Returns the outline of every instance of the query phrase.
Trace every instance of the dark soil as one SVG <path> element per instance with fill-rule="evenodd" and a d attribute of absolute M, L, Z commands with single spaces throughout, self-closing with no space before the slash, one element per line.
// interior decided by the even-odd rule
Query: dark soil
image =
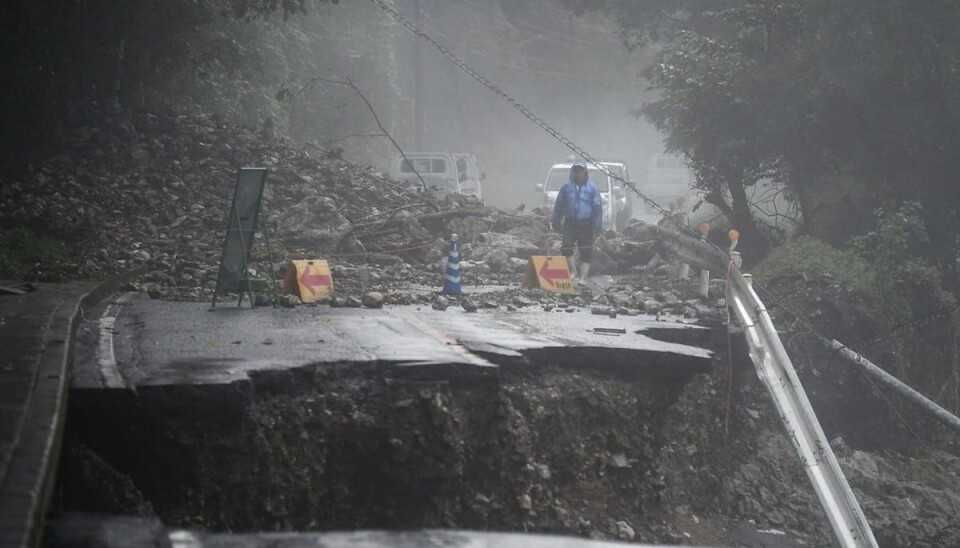
<path fill-rule="evenodd" d="M 74 391 L 71 397 L 66 457 L 61 469 L 60 510 L 158 516 L 166 525 L 224 532 L 442 528 L 549 533 L 656 543 L 759 545 L 742 542 L 744 531 L 777 530 L 784 547 L 793 539 L 811 545 L 832 545 L 830 527 L 761 384 L 741 351 L 736 354 L 729 418 L 726 425 L 726 364 L 719 358 L 713 372 L 687 378 L 641 373 L 541 364 L 509 365 L 490 373 L 451 369 L 439 376 L 412 375 L 392 364 L 346 364 L 257 374 L 250 380 L 227 385 L 146 387 L 138 392 Z M 826 425 L 841 462 L 882 546 L 950 546 L 960 539 L 960 458 L 927 447 L 912 453 L 873 452 L 844 442 L 845 429 Z"/>
<path fill-rule="evenodd" d="M 251 381 L 225 386 L 147 388 L 136 395 L 126 392 L 74 391 L 69 417 L 70 449 L 63 467 L 61 490 L 64 510 L 144 514 L 151 506 L 167 525 L 223 531 L 448 528 L 545 532 L 660 542 L 682 537 L 682 532 L 667 525 L 673 499 L 683 496 L 666 481 L 683 475 L 690 455 L 679 458 L 663 434 L 683 419 L 688 381 L 651 374 L 629 375 L 544 366 L 528 371 L 510 369 L 491 374 L 452 371 L 442 378 L 408 378 L 395 366 L 346 364 L 335 368 L 311 368 L 255 375 Z M 692 509 L 710 516 L 709 505 L 689 502 Z M 130 483 L 135 484 L 143 500 L 130 495 Z M 90 490 L 90 483 L 117 485 Z M 635 536 L 616 524 L 623 521 Z M 113 469 L 105 474 L 104 461 Z"/>

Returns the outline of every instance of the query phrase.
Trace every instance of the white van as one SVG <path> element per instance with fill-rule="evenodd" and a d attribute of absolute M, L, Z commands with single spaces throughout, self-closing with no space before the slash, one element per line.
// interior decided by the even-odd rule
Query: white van
<path fill-rule="evenodd" d="M 482 199 L 482 183 L 486 177 L 480 170 L 475 155 L 466 153 L 429 152 L 410 152 L 405 154 L 409 163 L 399 156 L 395 158 L 391 166 L 390 175 L 393 179 L 406 181 L 419 185 L 418 172 L 429 187 L 434 187 L 456 193 L 475 196 Z"/>
<path fill-rule="evenodd" d="M 588 178 L 598 189 L 601 195 L 603 204 L 603 220 L 602 225 L 604 229 L 622 228 L 629 223 L 631 212 L 631 203 L 618 181 L 609 177 L 603 172 L 591 165 L 588 169 Z M 543 194 L 543 204 L 549 208 L 553 207 L 560 189 L 564 183 L 568 182 L 572 162 L 555 164 L 551 167 L 544 183 L 536 185 L 536 189 Z M 605 167 L 618 176 L 628 180 L 625 165 L 620 162 L 599 162 Z"/>

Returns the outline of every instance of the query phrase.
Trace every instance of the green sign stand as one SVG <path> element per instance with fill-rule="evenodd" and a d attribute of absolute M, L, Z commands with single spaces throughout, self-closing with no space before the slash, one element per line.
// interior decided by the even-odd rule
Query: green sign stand
<path fill-rule="evenodd" d="M 273 301 L 275 307 L 278 299 L 276 274 L 274 268 L 273 255 L 269 240 L 265 213 L 262 203 L 263 192 L 266 180 L 267 168 L 241 168 L 238 173 L 231 209 L 229 213 L 215 292 L 213 296 L 212 309 L 216 306 L 218 295 L 225 293 L 238 293 L 237 307 L 241 305 L 243 294 L 247 293 L 253 307 L 255 298 L 252 281 L 249 275 L 250 256 L 259 220 L 270 260 L 271 279 L 273 288 Z"/>

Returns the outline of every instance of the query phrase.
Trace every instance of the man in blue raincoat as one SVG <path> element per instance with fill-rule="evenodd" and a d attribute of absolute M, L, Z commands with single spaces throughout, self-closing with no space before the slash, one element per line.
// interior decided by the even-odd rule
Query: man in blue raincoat
<path fill-rule="evenodd" d="M 571 168 L 569 181 L 560 188 L 554 207 L 551 226 L 554 230 L 562 233 L 562 254 L 567 258 L 571 272 L 571 277 L 576 277 L 579 271 L 579 281 L 584 283 L 589 273 L 595 234 L 600 231 L 602 226 L 602 199 L 598 188 L 589 180 L 587 164 L 582 160 L 576 160 Z M 576 268 L 572 260 L 575 245 L 580 250 L 580 266 Z"/>

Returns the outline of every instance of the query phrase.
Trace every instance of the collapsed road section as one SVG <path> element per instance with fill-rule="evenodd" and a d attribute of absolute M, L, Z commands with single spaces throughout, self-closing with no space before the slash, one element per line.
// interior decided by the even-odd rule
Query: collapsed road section
<path fill-rule="evenodd" d="M 136 296 L 112 299 L 81 334 L 59 489 L 60 510 L 157 517 L 167 526 L 226 532 L 447 528 L 558 533 L 648 542 L 686 542 L 692 534 L 675 527 L 679 513 L 703 542 L 724 542 L 737 524 L 720 516 L 699 518 L 692 509 L 666 495 L 665 476 L 681 476 L 693 463 L 666 448 L 700 394 L 690 392 L 690 379 L 711 370 L 713 330 L 641 317 L 616 319 L 582 314 L 486 311 L 472 314 L 446 314 L 411 306 L 377 310 L 301 307 L 294 310 L 208 308 L 203 304 L 152 301 Z"/>
<path fill-rule="evenodd" d="M 792 538 L 813 545 L 827 545 L 834 538 L 801 464 L 749 360 L 743 340 L 735 337 L 729 361 L 726 332 L 639 315 L 614 318 L 586 313 L 493 308 L 471 313 L 402 306 L 374 310 L 305 306 L 290 310 L 217 308 L 118 295 L 97 310 L 87 310 L 76 353 L 75 372 L 51 532 L 71 523 L 70 512 L 140 517 L 165 528 L 213 534 L 431 528 L 531 532 L 657 543 L 789 547 Z M 878 453 L 860 443 L 858 424 L 832 421 L 823 425 L 882 546 L 941 546 L 956 536 L 958 470 L 908 453 Z M 117 519 L 93 518 L 108 535 Z"/>

